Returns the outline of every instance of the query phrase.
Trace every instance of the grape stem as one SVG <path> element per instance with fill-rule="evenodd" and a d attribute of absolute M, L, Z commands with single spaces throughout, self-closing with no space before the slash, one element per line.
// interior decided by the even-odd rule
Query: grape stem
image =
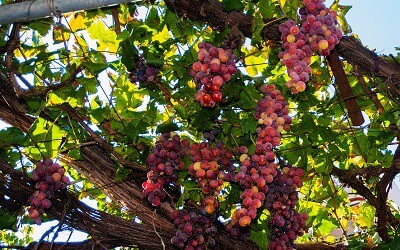
<path fill-rule="evenodd" d="M 159 238 L 160 238 L 163 249 L 163 250 L 167 249 L 166 248 L 165 244 L 162 238 L 156 229 L 155 224 L 153 219 L 153 223 L 152 221 L 154 231 Z M 153 213 L 154 214 L 154 218 L 158 217 L 157 216 L 156 211 L 156 208 Z"/>

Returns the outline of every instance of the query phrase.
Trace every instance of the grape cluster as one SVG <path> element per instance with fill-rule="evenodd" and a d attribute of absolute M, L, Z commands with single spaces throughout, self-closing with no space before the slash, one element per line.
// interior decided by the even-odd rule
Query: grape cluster
<path fill-rule="evenodd" d="M 255 218 L 257 215 L 257 209 L 261 207 L 264 203 L 265 199 L 265 189 L 261 190 L 259 190 L 256 185 L 255 187 L 254 184 L 251 188 L 247 189 L 241 194 L 242 204 L 241 208 L 235 211 L 234 215 L 234 219 L 237 220 L 240 226 L 244 227 L 248 226 L 251 222 L 251 220 Z"/>
<path fill-rule="evenodd" d="M 304 170 L 289 165 L 282 168 L 282 170 L 276 177 L 270 185 L 266 197 L 265 207 L 270 211 L 271 215 L 270 226 L 271 230 L 270 237 L 269 249 L 295 249 L 294 240 L 299 236 L 303 235 L 308 215 L 305 213 L 299 214 L 295 209 L 298 199 L 298 194 L 295 188 L 303 186 L 300 178 L 304 175 Z"/>
<path fill-rule="evenodd" d="M 320 55 L 325 56 L 329 55 L 330 51 L 333 50 L 334 46 L 337 45 L 342 37 L 342 31 L 339 26 L 336 18 L 337 14 L 335 11 L 331 10 L 324 5 L 324 0 L 303 0 L 304 7 L 300 8 L 299 12 L 301 16 L 302 21 L 301 28 L 301 32 L 305 34 L 307 38 L 311 48 L 314 52 L 318 52 Z"/>
<path fill-rule="evenodd" d="M 136 62 L 136 64 L 135 68 L 130 70 L 129 73 L 129 80 L 133 83 L 138 83 L 147 84 L 153 82 L 157 78 L 159 70 L 159 68 L 154 67 L 147 65 L 142 55 Z"/>
<path fill-rule="evenodd" d="M 222 100 L 222 94 L 220 90 L 224 83 L 230 80 L 232 75 L 236 74 L 237 70 L 235 63 L 236 57 L 231 50 L 226 50 L 222 48 L 218 48 L 213 46 L 209 43 L 200 42 L 198 45 L 199 50 L 198 53 L 198 61 L 194 62 L 190 71 L 190 75 L 193 76 L 198 88 L 198 92 L 196 93 L 195 98 L 203 107 L 213 107 Z"/>
<path fill-rule="evenodd" d="M 280 136 L 282 131 L 290 129 L 291 118 L 288 115 L 288 104 L 279 90 L 276 90 L 274 85 L 262 85 L 261 90 L 265 95 L 264 99 L 259 100 L 256 107 L 254 117 L 258 124 L 257 130 L 258 136 L 256 140 L 255 152 L 253 156 L 249 156 L 247 147 L 243 146 L 239 148 L 240 157 L 239 158 L 241 165 L 235 177 L 235 181 L 245 190 L 241 195 L 242 203 L 240 207 L 233 215 L 233 223 L 238 224 L 242 227 L 248 226 L 257 214 L 257 209 L 263 206 L 265 199 L 265 195 L 268 191 L 268 186 L 278 174 L 279 169 L 275 162 L 276 157 L 273 151 L 274 148 L 280 145 Z M 233 225 L 230 229 L 232 235 L 238 234 L 238 228 Z"/>
<path fill-rule="evenodd" d="M 175 236 L 171 239 L 171 243 L 176 246 L 180 249 L 193 250 L 200 250 L 211 249 L 215 247 L 216 243 L 214 238 L 217 233 L 217 229 L 212 223 L 211 219 L 197 212 L 185 210 L 175 210 L 171 213 L 171 217 L 174 221 L 175 228 L 177 229 Z"/>
<path fill-rule="evenodd" d="M 286 84 L 293 94 L 304 91 L 306 87 L 305 83 L 309 80 L 311 71 L 310 64 L 312 54 L 315 52 L 323 56 L 329 55 L 331 50 L 339 43 L 342 36 L 342 32 L 338 24 L 336 17 L 336 12 L 331 10 L 324 5 L 324 0 L 303 0 L 304 7 L 300 8 L 299 13 L 300 13 L 302 22 L 300 27 L 292 20 L 288 20 L 279 26 L 281 34 L 282 46 L 284 51 L 279 54 L 282 64 L 286 66 L 290 79 Z"/>
<path fill-rule="evenodd" d="M 263 206 L 265 199 L 265 195 L 268 190 L 268 184 L 272 182 L 277 173 L 277 166 L 274 162 L 274 157 L 270 160 L 264 155 L 255 154 L 250 157 L 245 153 L 240 156 L 241 166 L 238 172 L 235 176 L 235 180 L 244 190 L 240 197 L 242 201 L 240 208 L 234 213 L 233 218 L 234 225 L 238 223 L 242 228 L 248 226 L 257 214 L 257 209 Z M 231 234 L 236 234 L 232 231 L 238 230 L 234 227 L 231 228 Z"/>
<path fill-rule="evenodd" d="M 281 38 L 284 51 L 279 53 L 279 56 L 282 64 L 286 66 L 290 79 L 286 84 L 287 87 L 290 88 L 292 93 L 296 94 L 299 92 L 303 92 L 306 88 L 306 82 L 309 81 L 310 76 L 311 72 L 311 67 L 309 66 L 313 52 L 304 33 L 300 32 L 300 28 L 297 26 L 293 20 L 288 20 L 279 26 L 279 30 L 282 32 Z"/>
<path fill-rule="evenodd" d="M 191 159 L 193 163 L 189 166 L 189 171 L 193 179 L 198 182 L 203 194 L 207 195 L 201 202 L 202 207 L 204 208 L 206 213 L 213 214 L 215 210 L 218 206 L 218 202 L 217 198 L 222 188 L 224 181 L 228 181 L 232 180 L 234 174 L 233 173 L 235 168 L 232 163 L 233 157 L 231 152 L 225 148 L 222 142 L 218 142 L 214 148 L 210 142 L 201 142 L 200 144 L 194 143 L 191 145 L 189 153 Z"/>
<path fill-rule="evenodd" d="M 142 184 L 144 196 L 151 202 L 153 206 L 158 206 L 165 197 L 166 195 L 163 187 L 177 180 L 177 175 L 176 171 L 183 170 L 184 166 L 182 159 L 186 156 L 190 143 L 187 139 L 181 139 L 179 135 L 173 135 L 172 138 L 170 133 L 164 133 L 156 143 L 151 153 L 148 155 L 147 162 L 151 169 L 147 175 L 148 180 Z"/>
<path fill-rule="evenodd" d="M 65 174 L 65 169 L 58 164 L 53 162 L 51 159 L 43 159 L 45 160 L 36 163 L 36 167 L 32 173 L 32 179 L 36 182 L 35 187 L 36 190 L 33 195 L 30 196 L 28 203 L 30 204 L 30 208 L 28 210 L 29 217 L 34 220 L 36 224 L 41 224 L 41 220 L 40 218 L 44 211 L 51 207 L 51 201 L 48 199 L 52 198 L 54 191 L 66 189 L 70 183 L 69 179 Z"/>
<path fill-rule="evenodd" d="M 255 148 L 255 153 L 251 157 L 247 155 L 247 147 L 240 147 L 240 153 L 243 153 L 240 157 L 241 166 L 236 176 L 236 181 L 238 181 L 241 186 L 248 189 L 255 186 L 265 193 L 269 187 L 265 185 L 271 183 L 273 179 L 277 174 L 277 166 L 275 163 L 275 154 L 272 150 L 280 145 L 281 132 L 290 129 L 291 118 L 288 114 L 289 112 L 288 105 L 280 91 L 275 89 L 275 85 L 263 85 L 260 90 L 265 94 L 264 98 L 258 101 L 255 111 L 254 118 L 258 122 L 257 131 L 257 136 Z"/>
<path fill-rule="evenodd" d="M 261 90 L 265 95 L 264 99 L 259 100 L 257 104 L 254 116 L 255 120 L 258 121 L 258 129 L 257 127 L 258 137 L 256 143 L 256 148 L 255 153 L 258 155 L 265 155 L 269 161 L 273 161 L 274 156 L 268 154 L 268 152 L 272 152 L 272 149 L 280 145 L 280 133 L 285 130 L 286 131 L 290 130 L 290 125 L 292 120 L 289 115 L 289 107 L 282 94 L 279 90 L 276 90 L 274 85 L 270 84 L 261 86 Z"/>
<path fill-rule="evenodd" d="M 266 185 L 267 183 L 271 183 L 274 176 L 276 176 L 276 164 L 271 161 L 269 162 L 265 155 L 257 155 L 255 154 L 250 157 L 246 154 L 242 154 L 240 158 L 241 162 L 241 165 L 235 177 L 235 181 L 237 181 L 240 186 L 246 189 L 251 189 L 252 187 L 256 187 L 265 193 L 268 188 Z"/>
<path fill-rule="evenodd" d="M 214 142 L 216 139 L 217 134 L 218 136 L 219 130 L 217 129 L 213 129 L 213 130 L 206 132 L 203 133 L 203 135 L 204 139 L 210 141 L 210 142 Z"/>

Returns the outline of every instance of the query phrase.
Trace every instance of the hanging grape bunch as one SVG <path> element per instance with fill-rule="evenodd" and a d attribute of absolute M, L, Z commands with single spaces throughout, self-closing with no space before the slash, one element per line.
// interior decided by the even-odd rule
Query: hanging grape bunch
<path fill-rule="evenodd" d="M 177 175 L 176 171 L 184 169 L 184 164 L 182 161 L 186 154 L 190 144 L 188 140 L 186 139 L 181 140 L 179 135 L 172 136 L 168 133 L 163 133 L 147 159 L 147 162 L 151 169 L 147 174 L 148 180 L 142 184 L 144 196 L 151 202 L 153 206 L 158 206 L 163 199 L 165 198 L 166 194 L 163 187 L 177 180 Z"/>
<path fill-rule="evenodd" d="M 308 215 L 305 213 L 299 214 L 295 209 L 298 199 L 298 194 L 295 188 L 300 188 L 302 185 L 301 177 L 305 174 L 303 170 L 289 165 L 283 167 L 270 185 L 268 192 L 266 195 L 266 202 L 265 207 L 271 212 L 270 226 L 271 232 L 269 236 L 269 249 L 273 250 L 278 249 L 286 249 L 290 250 L 295 248 L 294 242 L 297 237 L 303 235 Z"/>
<path fill-rule="evenodd" d="M 336 17 L 336 12 L 331 10 L 324 5 L 324 0 L 304 0 L 303 3 L 305 6 L 300 8 L 299 12 L 301 16 L 301 23 L 300 27 L 291 19 L 280 25 L 279 29 L 282 34 L 281 37 L 283 51 L 279 53 L 282 64 L 286 66 L 290 79 L 286 84 L 293 94 L 303 92 L 306 88 L 306 82 L 309 81 L 311 72 L 310 64 L 313 51 L 323 56 L 328 56 L 335 46 L 339 43 L 342 36 L 342 32 L 338 24 Z"/>
<path fill-rule="evenodd" d="M 269 184 L 273 182 L 279 171 L 278 166 L 275 162 L 276 158 L 275 154 L 273 150 L 280 145 L 281 132 L 290 129 L 291 118 L 288 114 L 288 104 L 279 90 L 276 90 L 274 85 L 263 85 L 260 90 L 265 94 L 264 98 L 259 100 L 255 109 L 254 119 L 258 122 L 257 131 L 258 136 L 256 140 L 255 152 L 252 156 L 248 156 L 248 148 L 243 146 L 239 148 L 240 155 L 240 167 L 235 177 L 235 179 L 244 190 L 241 195 L 242 203 L 239 209 L 234 213 L 232 222 L 228 227 L 232 234 L 239 237 L 244 230 L 239 227 L 247 227 L 257 215 L 258 208 L 262 207 L 264 203 Z"/>
<path fill-rule="evenodd" d="M 310 44 L 311 49 L 319 54 L 323 56 L 328 56 L 330 53 L 339 42 L 342 37 L 342 31 L 338 24 L 336 17 L 337 13 L 333 11 L 326 7 L 323 0 L 304 0 L 303 2 L 305 6 L 300 8 L 299 12 L 301 16 L 302 21 L 301 28 L 301 32 L 305 34 Z"/>
<path fill-rule="evenodd" d="M 171 217 L 174 221 L 174 225 L 177 230 L 175 236 L 171 239 L 171 243 L 176 246 L 180 249 L 193 250 L 195 249 L 198 250 L 214 248 L 216 243 L 214 238 L 217 233 L 217 229 L 212 223 L 211 219 L 197 212 L 185 210 L 175 210 L 171 213 Z"/>
<path fill-rule="evenodd" d="M 193 163 L 189 165 L 188 170 L 192 177 L 192 179 L 198 183 L 202 192 L 206 197 L 201 200 L 201 206 L 206 214 L 213 214 L 219 203 L 217 198 L 220 194 L 220 192 L 225 181 L 229 181 L 233 179 L 233 173 L 235 169 L 232 160 L 233 160 L 231 152 L 226 149 L 221 141 L 219 141 L 214 148 L 210 142 L 193 143 L 190 148 L 189 155 L 190 153 L 190 158 Z"/>
<path fill-rule="evenodd" d="M 70 183 L 68 178 L 65 174 L 65 169 L 58 164 L 53 162 L 51 159 L 45 159 L 37 163 L 35 168 L 32 173 L 32 179 L 36 182 L 35 187 L 36 191 L 34 193 L 29 199 L 30 208 L 28 209 L 29 217 L 34 220 L 36 224 L 41 224 L 41 217 L 45 211 L 51 207 L 51 203 L 50 199 L 52 198 L 54 192 L 60 190 L 65 190 Z"/>
<path fill-rule="evenodd" d="M 243 146 L 238 147 L 237 154 L 240 162 L 235 161 L 234 154 L 227 149 L 221 141 L 211 142 L 216 139 L 209 136 L 217 134 L 212 131 L 205 134 L 206 141 L 190 144 L 188 140 L 182 140 L 178 135 L 162 134 L 146 161 L 152 170 L 148 174 L 148 180 L 143 183 L 144 194 L 154 206 L 158 206 L 166 196 L 164 188 L 171 184 L 176 184 L 178 171 L 188 170 L 190 181 L 197 183 L 201 190 L 197 209 L 189 211 L 185 202 L 183 209 L 174 211 L 171 215 L 177 230 L 175 236 L 171 239 L 171 243 L 181 249 L 210 249 L 216 244 L 214 238 L 216 231 L 211 219 L 218 215 L 219 197 L 222 193 L 223 186 L 236 183 L 244 190 L 240 195 L 241 203 L 231 215 L 231 219 L 225 226 L 226 230 L 234 236 L 244 240 L 250 235 L 250 225 L 257 216 L 260 210 L 267 208 L 271 212 L 270 226 L 272 230 L 270 235 L 271 249 L 291 249 L 294 245 L 294 240 L 304 232 L 306 215 L 300 215 L 295 209 L 298 197 L 296 189 L 302 186 L 301 177 L 305 174 L 303 170 L 291 166 L 279 167 L 274 150 L 281 144 L 281 132 L 289 130 L 292 119 L 289 115 L 289 106 L 280 90 L 276 89 L 274 85 L 269 84 L 261 87 L 264 98 L 260 99 L 255 107 L 254 118 L 257 122 L 257 136 L 254 154 L 249 156 L 247 147 Z M 182 159 L 189 155 L 191 163 L 185 167 Z"/>
<path fill-rule="evenodd" d="M 133 83 L 149 84 L 150 83 L 155 82 L 158 76 L 159 68 L 150 66 L 151 65 L 147 65 L 145 60 L 142 55 L 141 55 L 136 62 L 136 65 L 134 69 L 130 70 L 129 75 L 129 80 Z"/>
<path fill-rule="evenodd" d="M 222 101 L 222 94 L 220 90 L 223 85 L 232 78 L 230 77 L 237 72 L 237 68 L 235 64 L 236 57 L 231 50 L 225 50 L 221 48 L 214 47 L 209 43 L 200 42 L 198 45 L 199 50 L 198 53 L 198 61 L 193 63 L 190 73 L 194 78 L 197 85 L 198 91 L 195 96 L 195 99 L 204 107 L 213 107 Z"/>

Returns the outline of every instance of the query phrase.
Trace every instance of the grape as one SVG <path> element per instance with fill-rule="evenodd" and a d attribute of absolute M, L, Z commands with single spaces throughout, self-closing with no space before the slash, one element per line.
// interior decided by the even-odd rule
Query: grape
<path fill-rule="evenodd" d="M 172 138 L 170 133 L 163 133 L 156 143 L 151 153 L 148 155 L 147 162 L 151 170 L 147 173 L 148 180 L 142 184 L 143 189 L 143 194 L 153 206 L 159 206 L 161 202 L 166 196 L 164 189 L 165 186 L 177 180 L 177 171 L 183 170 L 184 164 L 181 159 L 187 155 L 190 143 L 187 139 L 181 139 L 179 135 L 173 135 Z"/>
<path fill-rule="evenodd" d="M 203 136 L 205 140 L 207 140 L 211 142 L 214 142 L 216 139 L 217 134 L 218 136 L 219 130 L 217 129 L 213 129 L 213 130 L 206 132 L 204 132 Z"/>
<path fill-rule="evenodd" d="M 338 24 L 336 17 L 336 12 L 329 9 L 325 5 L 323 0 L 317 0 L 316 3 L 305 0 L 302 2 L 305 6 L 300 9 L 303 30 L 306 31 L 305 36 L 308 40 L 313 50 L 321 55 L 325 56 L 329 55 L 330 51 L 339 43 L 342 36 L 342 32 Z"/>
<path fill-rule="evenodd" d="M 213 214 L 218 206 L 219 204 L 217 198 L 220 194 L 220 192 L 224 183 L 232 179 L 233 173 L 235 168 L 233 165 L 233 155 L 225 148 L 221 142 L 217 142 L 215 147 L 209 142 L 203 142 L 201 143 L 193 143 L 190 148 L 189 154 L 190 158 L 193 163 L 189 166 L 189 172 L 193 180 L 198 183 L 205 197 L 206 198 L 201 199 L 201 206 L 204 212 L 208 214 Z M 213 130 L 206 136 L 216 135 L 217 131 Z"/>
<path fill-rule="evenodd" d="M 221 102 L 223 98 L 220 89 L 225 83 L 231 79 L 231 75 L 236 74 L 237 70 L 235 63 L 236 58 L 230 49 L 224 49 L 215 47 L 208 43 L 201 42 L 197 45 L 199 49 L 198 54 L 198 60 L 192 64 L 191 75 L 193 76 L 198 88 L 195 98 L 203 107 L 212 107 Z"/>
<path fill-rule="evenodd" d="M 34 220 L 36 224 L 41 225 L 41 217 L 45 210 L 50 209 L 51 205 L 50 199 L 53 195 L 53 192 L 66 189 L 70 183 L 69 179 L 65 174 L 65 169 L 58 164 L 53 162 L 51 159 L 46 158 L 41 161 L 37 162 L 35 168 L 32 172 L 32 179 L 36 182 L 35 187 L 36 191 L 31 195 L 28 202 L 30 206 L 28 210 L 29 217 Z"/>
<path fill-rule="evenodd" d="M 266 195 L 266 200 L 265 207 L 271 212 L 271 219 L 269 223 L 271 229 L 269 249 L 295 249 L 294 240 L 299 236 L 303 234 L 308 216 L 304 213 L 300 214 L 294 209 L 298 200 L 298 194 L 295 188 L 302 186 L 301 178 L 304 174 L 304 170 L 288 165 L 286 166 L 281 166 L 281 170 L 269 186 L 269 189 Z"/>
<path fill-rule="evenodd" d="M 40 217 L 40 216 L 39 212 L 35 209 L 30 209 L 29 212 L 29 217 L 33 220 L 34 220 Z"/>
<path fill-rule="evenodd" d="M 287 67 L 287 71 L 291 79 L 285 83 L 294 95 L 306 89 L 306 82 L 309 81 L 309 75 L 311 72 L 309 65 L 311 60 L 312 52 L 315 52 L 323 56 L 329 55 L 334 46 L 338 44 L 342 36 L 342 32 L 338 25 L 336 17 L 336 12 L 328 10 L 322 0 L 318 0 L 314 1 L 304 0 L 302 4 L 306 5 L 298 10 L 301 16 L 301 27 L 297 26 L 293 20 L 288 20 L 279 26 L 281 34 L 283 52 L 279 53 L 281 63 Z"/>
<path fill-rule="evenodd" d="M 174 237 L 171 239 L 171 243 L 176 246 L 180 249 L 207 249 L 214 248 L 216 244 L 214 237 L 216 237 L 217 231 L 216 227 L 212 225 L 212 220 L 209 218 L 201 214 L 197 211 L 185 210 L 175 210 L 171 213 L 171 217 L 174 221 L 174 225 L 177 230 Z"/>
<path fill-rule="evenodd" d="M 41 201 L 41 206 L 42 204 L 43 209 L 49 209 L 51 206 L 51 201 L 49 199 L 45 199 Z"/>
<path fill-rule="evenodd" d="M 233 236 L 244 238 L 249 231 L 249 226 L 252 220 L 256 218 L 258 208 L 267 208 L 271 214 L 270 227 L 272 228 L 270 242 L 270 249 L 293 249 L 296 237 L 304 232 L 305 222 L 305 215 L 299 215 L 294 209 L 297 202 L 297 193 L 295 189 L 302 186 L 301 178 L 304 174 L 304 170 L 289 166 L 278 168 L 273 150 L 280 145 L 281 132 L 290 128 L 291 119 L 289 115 L 288 104 L 280 91 L 276 90 L 275 86 L 270 84 L 261 86 L 261 91 L 265 94 L 264 98 L 258 101 L 255 110 L 254 119 L 258 122 L 257 131 L 258 136 L 256 140 L 255 151 L 254 155 L 248 155 L 248 149 L 244 146 L 239 147 L 235 152 L 239 155 L 240 165 L 234 179 L 244 190 L 240 196 L 242 203 L 233 214 L 231 222 L 225 227 L 230 231 Z M 291 32 L 298 33 L 298 31 L 293 27 Z M 286 225 L 287 227 L 283 233 L 281 231 Z"/>
<path fill-rule="evenodd" d="M 143 55 L 142 55 L 135 61 L 136 65 L 134 68 L 129 70 L 129 80 L 133 83 L 140 83 L 144 85 L 148 85 L 150 83 L 155 82 L 158 77 L 159 68 L 147 65 Z M 195 71 L 197 70 L 199 65 L 193 65 L 192 70 Z"/>

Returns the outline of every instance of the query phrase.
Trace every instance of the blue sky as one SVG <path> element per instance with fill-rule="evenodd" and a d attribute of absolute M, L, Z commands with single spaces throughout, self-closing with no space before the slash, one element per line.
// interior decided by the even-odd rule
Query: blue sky
<path fill-rule="evenodd" d="M 400 1 L 396 0 L 383 0 L 379 1 L 369 0 L 341 0 L 339 4 L 353 6 L 347 14 L 347 18 L 348 22 L 352 28 L 353 32 L 359 36 L 364 45 L 371 49 L 376 49 L 377 54 L 397 54 L 395 47 L 400 47 L 400 37 L 399 33 L 400 29 L 400 21 L 399 17 Z"/>

